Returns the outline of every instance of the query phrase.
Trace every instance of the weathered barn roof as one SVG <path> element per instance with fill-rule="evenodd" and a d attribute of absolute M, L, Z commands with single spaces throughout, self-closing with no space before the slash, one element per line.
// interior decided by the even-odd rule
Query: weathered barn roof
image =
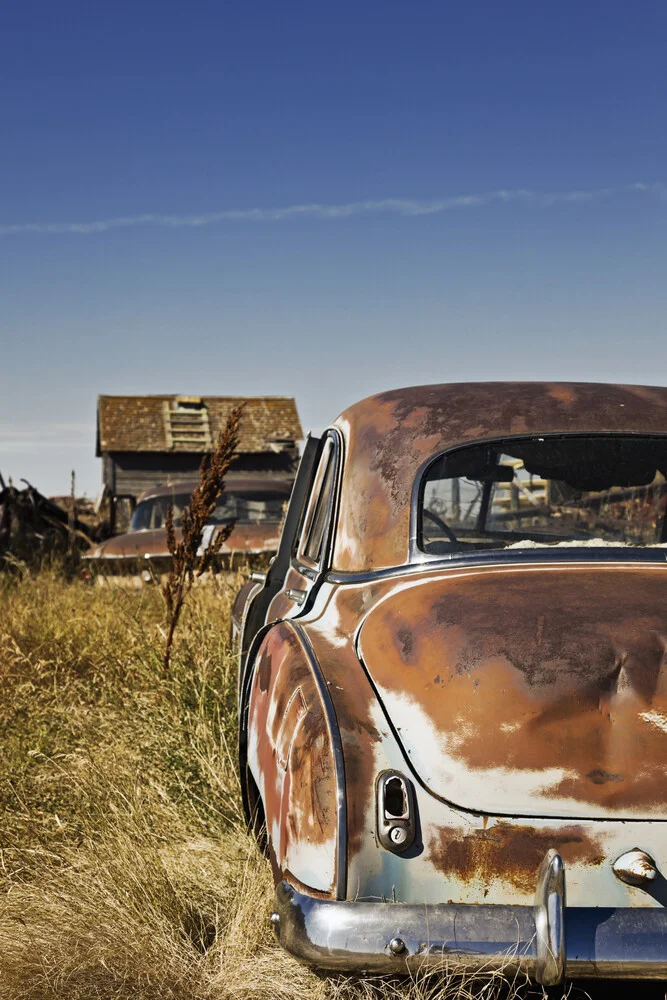
<path fill-rule="evenodd" d="M 98 396 L 97 427 L 97 456 L 109 452 L 205 452 L 211 450 L 232 408 L 242 402 L 246 405 L 241 419 L 239 453 L 254 453 L 277 450 L 302 438 L 303 434 L 294 398 L 288 397 L 189 397 L 169 395 L 127 396 Z"/>

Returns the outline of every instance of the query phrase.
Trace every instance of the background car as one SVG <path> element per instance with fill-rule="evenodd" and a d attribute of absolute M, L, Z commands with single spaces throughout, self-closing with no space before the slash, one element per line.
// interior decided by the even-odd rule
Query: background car
<path fill-rule="evenodd" d="M 250 580 L 234 604 L 234 627 L 239 643 L 240 772 L 248 820 L 267 846 L 277 886 L 274 924 L 283 946 L 302 961 L 325 968 L 383 973 L 454 962 L 477 968 L 521 969 L 546 986 L 574 977 L 667 977 L 667 767 L 667 389 L 593 384 L 490 383 L 423 386 L 383 393 L 348 408 L 321 437 L 307 440 L 277 554 L 266 576 Z"/>
<path fill-rule="evenodd" d="M 203 543 L 208 544 L 215 535 L 216 528 L 235 520 L 234 530 L 222 548 L 219 561 L 221 566 L 248 564 L 265 564 L 278 547 L 280 528 L 293 483 L 283 478 L 272 479 L 266 476 L 253 478 L 229 474 L 225 481 L 225 489 L 210 519 Z M 153 488 L 141 496 L 134 511 L 129 532 L 110 538 L 86 555 L 87 563 L 108 575 L 142 574 L 147 581 L 160 574 L 168 571 L 171 561 L 166 539 L 166 515 L 168 506 L 172 507 L 177 539 L 180 535 L 180 520 L 183 509 L 188 504 L 197 481 Z"/>

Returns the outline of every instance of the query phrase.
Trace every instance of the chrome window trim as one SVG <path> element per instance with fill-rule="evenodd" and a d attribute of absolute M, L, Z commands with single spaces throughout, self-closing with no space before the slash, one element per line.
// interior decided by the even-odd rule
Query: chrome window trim
<path fill-rule="evenodd" d="M 291 625 L 301 642 L 317 685 L 325 713 L 327 728 L 331 742 L 336 783 L 336 808 L 337 818 L 336 841 L 336 898 L 341 901 L 346 898 L 347 886 L 347 807 L 344 757 L 341 737 L 336 715 L 330 693 L 322 673 L 310 640 L 302 625 L 296 621 L 290 621 Z"/>
<path fill-rule="evenodd" d="M 322 450 L 318 461 L 312 488 L 309 496 L 304 515 L 304 519 L 299 536 L 296 553 L 297 561 L 303 566 L 316 571 L 321 561 L 316 561 L 309 557 L 306 552 L 326 478 L 330 461 L 336 462 L 336 454 L 335 443 L 330 435 L 323 435 Z M 329 497 L 325 514 L 325 521 L 322 538 L 321 551 L 324 550 L 330 511 L 330 497 Z M 332 477 L 331 493 L 333 493 L 334 482 Z"/>
<path fill-rule="evenodd" d="M 293 566 L 305 577 L 314 581 L 323 573 L 330 564 L 337 524 L 344 451 L 342 435 L 337 428 L 331 427 L 326 429 L 322 436 L 323 442 L 323 453 L 328 441 L 332 442 L 334 469 L 331 491 L 327 506 L 326 523 L 323 539 L 322 554 L 319 562 L 315 563 L 307 557 L 303 551 L 312 519 L 310 508 L 313 497 L 311 492 L 304 516 L 304 521 L 299 533 L 296 553 L 293 559 Z M 315 501 L 312 513 L 314 514 Z"/>
<path fill-rule="evenodd" d="M 413 576 L 420 573 L 462 569 L 495 568 L 516 569 L 526 565 L 542 565 L 546 568 L 553 568 L 557 565 L 570 565 L 574 566 L 604 564 L 622 565 L 631 563 L 663 568 L 667 565 L 667 549 L 626 548 L 592 549 L 578 549 L 571 548 L 564 550 L 528 550 L 508 552 L 504 559 L 501 550 L 463 554 L 455 553 L 450 556 L 427 557 L 397 566 L 359 572 L 347 572 L 329 571 L 326 575 L 327 582 L 336 585 L 352 585 L 363 584 L 401 576 Z"/>

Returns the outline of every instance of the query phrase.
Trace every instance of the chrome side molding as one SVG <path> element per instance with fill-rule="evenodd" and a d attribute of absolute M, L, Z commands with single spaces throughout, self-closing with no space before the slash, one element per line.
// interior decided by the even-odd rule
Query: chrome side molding
<path fill-rule="evenodd" d="M 562 858 L 554 848 L 546 853 L 539 870 L 536 891 L 534 912 L 536 932 L 536 958 L 535 979 L 544 986 L 556 986 L 564 980 L 565 972 L 565 876 Z"/>

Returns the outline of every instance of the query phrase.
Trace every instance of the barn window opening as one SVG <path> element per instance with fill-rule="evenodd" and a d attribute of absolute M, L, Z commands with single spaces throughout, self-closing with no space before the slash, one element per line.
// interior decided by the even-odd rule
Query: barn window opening
<path fill-rule="evenodd" d="M 172 449 L 199 451 L 211 451 L 213 446 L 209 416 L 208 410 L 201 397 L 187 396 L 177 396 L 171 403 L 164 402 L 165 429 L 168 447 Z"/>

